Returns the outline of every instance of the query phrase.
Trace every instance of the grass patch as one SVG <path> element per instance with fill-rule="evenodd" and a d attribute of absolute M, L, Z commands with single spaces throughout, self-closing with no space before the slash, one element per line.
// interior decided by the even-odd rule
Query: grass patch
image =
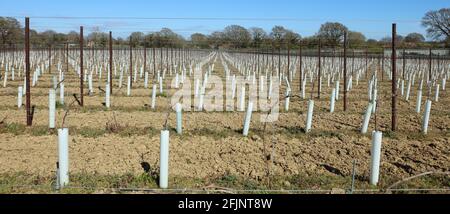
<path fill-rule="evenodd" d="M 9 133 L 14 135 L 18 135 L 29 134 L 33 136 L 41 136 L 50 135 L 54 133 L 46 126 L 41 126 L 43 125 L 38 126 L 34 126 L 28 127 L 26 125 L 18 123 L 12 122 L 14 123 L 8 123 L 4 121 L 2 122 L 4 123 L 0 123 L 0 133 Z"/>
<path fill-rule="evenodd" d="M 290 138 L 302 138 L 300 139 L 306 138 L 325 137 L 339 137 L 339 135 L 337 133 L 329 131 L 323 130 L 315 130 L 313 129 L 307 133 L 306 133 L 304 128 L 302 127 L 283 127 L 282 125 L 283 130 L 277 131 L 277 133 L 284 134 L 285 134 Z"/>
<path fill-rule="evenodd" d="M 387 131 L 383 132 L 383 137 L 394 139 L 397 139 L 398 141 L 398 135 L 394 132 L 391 130 L 385 130 Z"/>
<path fill-rule="evenodd" d="M 232 175 L 228 173 L 225 174 L 225 175 L 218 177 L 215 181 L 218 185 L 226 187 L 231 187 L 235 186 L 238 181 L 238 177 L 234 175 Z"/>
<path fill-rule="evenodd" d="M 205 128 L 197 128 L 188 133 L 188 135 L 193 136 L 205 136 L 214 138 L 214 140 L 218 140 L 233 136 L 237 134 L 236 132 L 227 130 L 228 129 L 221 129 L 221 130 Z"/>
<path fill-rule="evenodd" d="M 154 136 L 157 132 L 157 130 L 152 127 L 148 127 L 140 128 L 133 126 L 129 126 L 128 124 L 122 125 L 122 123 L 118 122 L 116 116 L 115 118 L 115 113 L 113 113 L 113 117 L 106 122 L 105 128 L 105 132 L 110 133 L 118 134 L 123 137 L 127 137 L 141 135 L 149 135 Z"/>
<path fill-rule="evenodd" d="M 60 102 L 61 101 L 56 101 L 56 109 L 63 109 L 65 106 L 66 105 Z"/>
<path fill-rule="evenodd" d="M 5 123 L 0 124 L 0 133 L 10 133 L 16 135 L 20 135 L 26 132 L 26 127 L 24 124 L 14 123 L 9 123 L 3 122 Z"/>
<path fill-rule="evenodd" d="M 44 126 L 36 126 L 31 128 L 31 135 L 34 136 L 42 136 L 49 135 L 51 134 L 48 127 Z"/>
<path fill-rule="evenodd" d="M 56 193 L 56 192 L 72 194 L 77 194 L 82 193 L 87 194 L 99 192 L 104 192 L 108 193 L 106 189 L 119 188 L 158 188 L 157 179 L 146 173 L 135 175 L 131 173 L 127 173 L 122 175 L 105 175 L 81 173 L 74 173 L 70 174 L 70 181 L 69 185 L 59 191 L 55 190 L 55 186 L 56 176 L 47 176 L 45 177 L 37 175 L 28 174 L 24 172 L 17 172 L 19 173 L 5 174 L 0 174 L 0 194 L 9 193 Z"/>
<path fill-rule="evenodd" d="M 94 128 L 88 127 L 82 127 L 79 129 L 75 129 L 75 133 L 78 134 L 79 134 L 84 137 L 91 138 L 96 138 L 104 135 L 107 132 L 103 129 Z"/>
<path fill-rule="evenodd" d="M 287 136 L 292 139 L 293 138 L 301 138 L 306 136 L 304 128 L 298 127 L 284 127 L 284 130 Z"/>
<path fill-rule="evenodd" d="M 341 138 L 341 134 L 337 132 L 325 130 L 311 130 L 308 134 L 309 136 L 313 138 L 320 137 L 331 138 L 335 137 L 340 139 Z"/>
<path fill-rule="evenodd" d="M 421 132 L 411 132 L 406 135 L 406 139 L 409 140 L 416 140 L 420 141 L 425 140 L 430 137 L 432 137 L 432 133 L 427 133 L 429 134 L 425 135 Z"/>
<path fill-rule="evenodd" d="M 129 126 L 125 126 L 125 127 L 117 132 L 121 137 L 140 136 L 144 135 L 148 135 L 152 136 L 157 134 L 157 130 L 152 127 L 149 127 L 141 128 Z"/>
<path fill-rule="evenodd" d="M 344 189 L 349 188 L 351 184 L 351 179 L 350 177 L 346 177 L 330 175 L 312 175 L 308 176 L 302 175 L 293 175 L 295 176 L 287 177 L 286 179 L 291 185 L 292 186 L 288 189 L 331 189 L 337 187 Z"/>
<path fill-rule="evenodd" d="M 450 186 L 450 176 L 448 175 L 439 175 L 435 174 L 437 175 L 426 176 L 416 179 L 411 180 L 403 183 L 395 187 L 395 189 L 408 189 L 406 188 L 415 189 L 433 189 L 439 187 L 444 187 L 449 188 Z M 431 193 L 431 191 L 426 191 L 423 193 Z"/>
<path fill-rule="evenodd" d="M 164 97 L 165 98 L 169 96 L 165 93 L 167 92 L 162 92 L 164 93 L 158 93 L 157 92 L 156 97 Z"/>

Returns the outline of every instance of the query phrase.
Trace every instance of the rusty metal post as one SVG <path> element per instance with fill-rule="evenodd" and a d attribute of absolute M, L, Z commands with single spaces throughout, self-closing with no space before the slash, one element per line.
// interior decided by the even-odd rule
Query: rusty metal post
<path fill-rule="evenodd" d="M 96 57 L 95 43 L 92 45 L 92 54 L 93 64 L 96 64 L 96 59 L 95 55 Z"/>
<path fill-rule="evenodd" d="M 347 109 L 347 73 L 347 32 L 345 32 L 344 35 L 344 41 L 343 66 L 343 72 L 344 84 L 342 88 L 344 89 L 343 98 L 344 111 L 348 110 Z M 336 93 L 339 93 L 337 90 Z"/>
<path fill-rule="evenodd" d="M 160 71 L 162 74 L 163 70 L 163 48 L 161 45 L 160 50 Z"/>
<path fill-rule="evenodd" d="M 381 72 L 382 80 L 381 82 L 385 81 L 384 80 L 384 60 L 385 62 L 384 49 L 383 52 L 381 55 Z"/>
<path fill-rule="evenodd" d="M 49 52 L 49 73 L 51 73 L 51 61 L 52 63 L 51 58 L 51 45 L 49 45 L 49 50 L 48 48 Z"/>
<path fill-rule="evenodd" d="M 391 54 L 392 68 L 392 102 L 391 107 L 392 105 L 391 125 L 391 129 L 392 131 L 396 131 L 397 126 L 396 125 L 397 116 L 396 107 L 397 91 L 396 84 L 397 79 L 396 76 L 396 30 L 396 25 L 394 22 L 392 25 L 392 50 Z"/>
<path fill-rule="evenodd" d="M 440 69 L 441 60 L 440 53 L 437 53 L 437 60 L 436 58 L 437 63 L 436 61 L 437 67 L 438 72 Z"/>
<path fill-rule="evenodd" d="M 113 71 L 113 59 L 112 42 L 112 33 L 113 32 L 109 31 L 109 67 L 110 81 L 109 86 L 110 84 L 109 90 L 110 88 L 110 94 L 112 94 L 113 82 L 112 69 Z"/>
<path fill-rule="evenodd" d="M 351 74 L 353 76 L 355 68 L 355 51 L 356 50 L 352 49 L 352 63 L 351 61 L 352 65 Z M 366 73 L 366 77 L 365 77 L 367 80 L 367 71 Z"/>
<path fill-rule="evenodd" d="M 174 65 L 173 62 L 173 57 L 174 59 L 173 52 L 173 47 L 171 47 L 171 49 L 170 47 L 171 52 L 170 56 L 171 54 L 170 59 L 170 66 L 172 70 Z"/>
<path fill-rule="evenodd" d="M 146 59 L 147 61 L 147 56 L 146 51 L 147 53 L 146 47 L 144 44 L 144 61 L 143 70 L 145 75 L 146 70 L 146 66 L 147 64 Z"/>
<path fill-rule="evenodd" d="M 318 99 L 320 99 L 320 91 L 321 81 L 320 83 L 321 79 L 321 41 L 319 38 L 318 51 L 318 86 L 317 84 L 318 92 Z"/>
<path fill-rule="evenodd" d="M 15 60 L 15 54 L 16 50 L 16 46 L 14 43 L 12 50 L 12 55 L 13 63 Z"/>
<path fill-rule="evenodd" d="M 271 55 L 271 65 L 272 69 L 271 70 L 271 76 L 273 72 L 273 71 L 275 67 L 273 66 L 275 66 L 274 61 L 274 46 L 272 42 Z"/>
<path fill-rule="evenodd" d="M 154 45 L 152 48 L 153 55 L 152 53 L 153 59 L 153 79 L 155 79 L 156 75 L 156 51 Z"/>
<path fill-rule="evenodd" d="M 267 48 L 263 51 L 265 51 L 265 57 L 264 66 L 267 67 L 268 65 L 268 63 L 269 59 L 268 61 L 269 57 L 268 59 L 269 55 L 268 56 L 269 49 Z"/>
<path fill-rule="evenodd" d="M 132 86 L 133 81 L 132 68 L 132 38 L 130 35 L 129 44 L 129 48 L 130 52 L 129 56 L 130 64 L 129 62 L 130 66 L 129 70 L 130 80 L 130 89 Z"/>
<path fill-rule="evenodd" d="M 404 81 L 405 77 L 405 59 L 406 61 L 405 54 L 405 49 L 403 49 L 402 56 L 403 60 L 402 58 L 402 78 Z"/>
<path fill-rule="evenodd" d="M 66 43 L 66 59 L 65 57 L 66 63 L 66 72 L 69 73 L 69 62 L 68 64 L 69 58 L 69 45 L 70 44 Z"/>
<path fill-rule="evenodd" d="M 30 44 L 29 37 L 30 33 L 29 22 L 29 17 L 26 17 L 25 20 L 25 59 L 26 79 L 26 112 L 27 126 L 31 126 L 32 124 L 31 100 L 31 96 L 30 89 L 31 88 L 30 81 Z"/>
<path fill-rule="evenodd" d="M 281 45 L 280 45 L 278 53 L 278 75 L 282 75 L 280 74 L 281 72 Z"/>
<path fill-rule="evenodd" d="M 291 45 L 287 44 L 287 50 L 288 48 L 287 53 L 287 59 L 288 57 L 287 67 L 288 81 L 290 82 L 292 81 L 291 74 L 289 69 L 290 65 L 290 46 Z"/>
<path fill-rule="evenodd" d="M 432 73 L 432 50 L 430 47 L 429 52 L 429 79 L 428 77 L 429 81 L 431 81 Z"/>
<path fill-rule="evenodd" d="M 257 59 L 256 68 L 257 66 L 256 71 L 259 76 L 260 72 L 260 64 L 259 66 L 260 60 L 260 51 L 258 47 L 257 52 Z"/>
<path fill-rule="evenodd" d="M 84 76 L 83 65 L 83 39 L 84 41 L 83 34 L 83 26 L 80 26 L 80 106 L 84 106 L 84 97 L 83 88 L 84 90 L 83 83 Z"/>
<path fill-rule="evenodd" d="M 167 73 L 171 74 L 170 73 L 169 58 L 169 49 L 170 48 L 166 47 L 166 69 Z"/>
<path fill-rule="evenodd" d="M 366 75 L 366 79 L 367 81 L 368 71 L 369 73 L 368 68 L 368 50 L 366 46 L 365 55 L 365 69 L 366 73 L 365 71 Z"/>
<path fill-rule="evenodd" d="M 303 77 L 302 72 L 302 45 L 300 41 L 299 48 L 299 77 L 300 83 L 299 88 L 300 94 L 301 92 L 303 79 L 301 78 L 303 78 L 302 75 Z"/>

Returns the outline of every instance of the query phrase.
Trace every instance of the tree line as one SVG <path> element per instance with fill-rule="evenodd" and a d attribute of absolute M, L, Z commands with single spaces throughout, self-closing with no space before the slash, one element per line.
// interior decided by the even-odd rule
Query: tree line
<path fill-rule="evenodd" d="M 363 33 L 350 30 L 343 24 L 336 22 L 327 22 L 321 25 L 317 33 L 313 36 L 303 37 L 299 34 L 282 26 L 274 26 L 269 33 L 258 27 L 253 27 L 248 29 L 238 25 L 231 25 L 226 27 L 221 31 L 217 31 L 207 35 L 200 33 L 194 33 L 187 39 L 168 28 L 164 28 L 157 32 L 148 33 L 138 32 L 133 32 L 126 38 L 113 38 L 114 45 L 119 46 L 126 46 L 131 45 L 137 47 L 170 47 L 177 48 L 186 47 L 208 49 L 206 48 L 247 49 L 276 49 L 297 48 L 300 44 L 304 47 L 308 48 L 316 47 L 319 43 L 325 47 L 338 47 L 342 45 L 344 34 L 346 34 L 348 39 L 348 46 L 351 48 L 372 48 L 370 49 L 389 47 L 393 38 L 385 37 L 379 40 L 371 39 L 367 39 Z M 399 35 L 395 38 L 399 47 L 410 48 L 437 47 L 450 47 L 450 8 L 444 8 L 439 10 L 427 12 L 422 19 L 422 25 L 426 28 L 427 36 L 432 40 L 427 42 L 422 34 L 414 32 L 404 36 Z M 65 43 L 78 44 L 79 40 L 79 33 L 75 31 L 67 33 L 60 33 L 53 30 L 47 30 L 40 33 L 30 28 L 30 42 L 35 47 L 43 47 L 61 45 Z M 23 39 L 24 29 L 17 19 L 9 17 L 0 17 L 0 45 L 3 47 L 11 47 L 14 45 L 23 44 Z M 104 48 L 108 46 L 109 34 L 94 28 L 91 33 L 85 37 L 85 42 L 88 47 Z"/>

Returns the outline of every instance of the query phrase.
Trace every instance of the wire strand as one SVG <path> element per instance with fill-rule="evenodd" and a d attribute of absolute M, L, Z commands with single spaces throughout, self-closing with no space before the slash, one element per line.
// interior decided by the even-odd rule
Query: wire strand
<path fill-rule="evenodd" d="M 207 21 L 279 21 L 302 22 L 319 22 L 328 21 L 328 19 L 313 19 L 291 18 L 264 18 L 242 17 L 233 18 L 229 17 L 131 17 L 109 16 L 29 16 L 29 18 L 38 19 L 86 19 L 109 20 L 115 20 L 119 19 L 126 20 L 184 20 Z M 372 19 L 336 19 L 336 21 L 355 22 L 359 22 L 384 23 L 388 22 L 403 23 L 420 23 L 422 20 L 394 20 Z M 24 18 L 27 16 L 8 16 L 15 18 Z"/>

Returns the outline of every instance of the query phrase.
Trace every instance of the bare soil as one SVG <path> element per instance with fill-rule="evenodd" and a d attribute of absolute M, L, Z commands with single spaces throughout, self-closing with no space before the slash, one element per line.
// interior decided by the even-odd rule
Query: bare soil
<path fill-rule="evenodd" d="M 315 106 L 312 132 L 304 134 L 307 100 L 292 97 L 289 112 L 284 112 L 284 100 L 280 105 L 280 120 L 265 127 L 259 119 L 260 112 L 254 112 L 249 137 L 243 137 L 241 133 L 243 124 L 244 112 L 183 112 L 183 136 L 178 135 L 172 130 L 175 125 L 175 114 L 169 114 L 170 138 L 170 176 L 201 179 L 229 174 L 261 181 L 268 176 L 318 175 L 337 176 L 350 176 L 352 171 L 352 161 L 357 160 L 357 174 L 366 179 L 369 175 L 371 134 L 363 135 L 359 132 L 364 112 L 367 106 L 367 81 L 361 80 L 349 93 L 348 110 L 343 112 L 342 92 L 334 113 L 329 113 L 331 89 L 324 80 L 320 99 L 315 98 Z M 112 108 L 108 110 L 102 105 L 104 94 L 98 90 L 98 79 L 94 83 L 94 95 L 85 97 L 85 107 L 81 108 L 74 103 L 65 122 L 70 127 L 70 173 L 95 173 L 107 175 L 128 173 L 143 174 L 142 162 L 148 162 L 152 168 L 159 168 L 159 132 L 162 128 L 169 108 L 169 98 L 161 96 L 157 98 L 156 110 L 150 109 L 151 87 L 143 89 L 143 78 L 134 83 L 131 97 L 126 97 L 126 85 L 119 91 L 117 78 L 111 101 Z M 405 101 L 404 97 L 398 98 L 398 132 L 389 132 L 391 120 L 390 82 L 385 78 L 380 84 L 378 108 L 376 118 L 377 128 L 383 132 L 380 179 L 398 179 L 429 171 L 450 171 L 450 97 L 448 91 L 440 91 L 440 102 L 433 102 L 428 135 L 420 134 L 422 114 L 415 113 L 416 85 L 412 90 L 410 101 Z M 20 133 L 15 133 L 4 126 L 0 128 L 0 173 L 26 172 L 34 175 L 49 176 L 54 175 L 57 158 L 57 137 L 54 131 L 32 134 L 31 129 L 48 126 L 48 90 L 51 86 L 51 74 L 45 73 L 32 91 L 32 104 L 36 106 L 32 127 Z M 6 88 L 0 88 L 0 120 L 5 118 L 5 124 L 26 124 L 25 108 L 17 109 L 17 87 L 23 81 L 9 81 Z M 66 88 L 66 104 L 73 100 L 71 93 L 79 93 L 77 78 L 72 71 L 67 77 Z M 108 133 L 105 124 L 113 119 L 113 111 L 118 123 L 134 131 L 127 133 Z M 57 125 L 60 126 L 64 112 L 64 108 L 57 108 Z M 215 73 L 223 76 L 223 67 L 218 59 L 215 66 Z M 294 95 L 299 93 L 299 83 L 296 79 L 292 85 Z M 375 116 L 371 117 L 369 133 L 375 128 Z M 172 95 L 176 90 L 165 87 L 165 93 Z M 280 98 L 285 93 L 284 84 L 280 91 Z M 167 76 L 165 86 L 169 84 L 172 77 Z M 307 94 L 309 98 L 311 87 L 309 81 Z M 89 129 L 94 133 L 82 133 Z"/>

